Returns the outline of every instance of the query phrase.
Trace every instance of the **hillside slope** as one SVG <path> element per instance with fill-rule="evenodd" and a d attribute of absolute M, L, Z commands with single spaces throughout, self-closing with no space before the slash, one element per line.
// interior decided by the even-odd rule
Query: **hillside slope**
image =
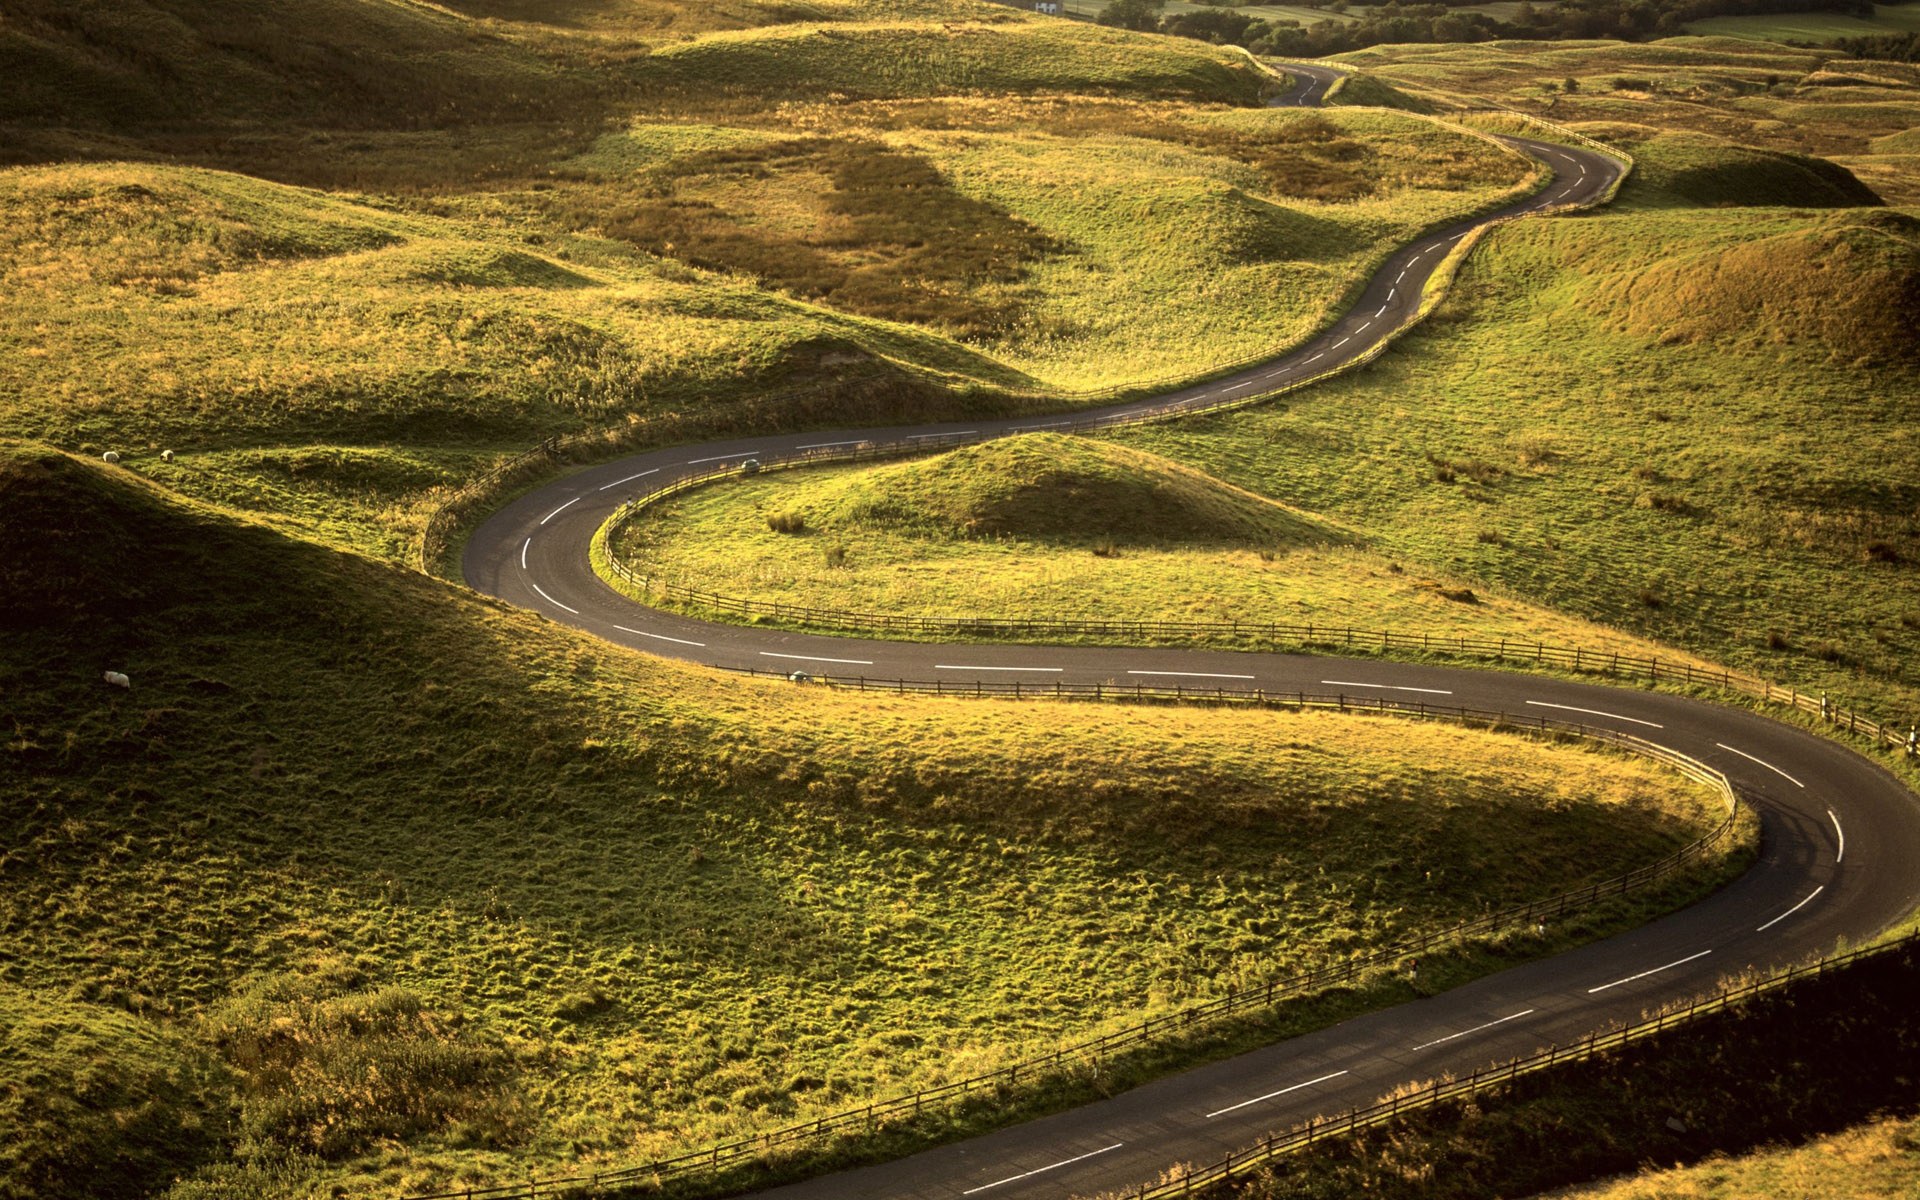
<path fill-rule="evenodd" d="M 0 449 L 1 688 L 11 698 L 0 762 L 0 1112 L 13 1133 L 0 1156 L 0 1196 L 150 1196 L 181 1175 L 186 1196 L 372 1195 L 634 1157 L 834 1110 L 860 1097 L 906 1090 L 1248 978 L 1652 859 L 1718 818 L 1713 796 L 1634 762 L 1465 730 L 1282 715 L 888 700 L 720 676 L 623 652 L 427 578 L 301 543 L 167 496 L 124 472 L 27 446 Z M 101 682 L 109 668 L 132 676 L 128 691 Z"/>

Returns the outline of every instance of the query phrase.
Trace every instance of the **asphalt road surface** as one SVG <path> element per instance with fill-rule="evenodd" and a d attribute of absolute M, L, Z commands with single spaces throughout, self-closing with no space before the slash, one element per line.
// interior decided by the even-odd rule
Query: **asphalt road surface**
<path fill-rule="evenodd" d="M 1402 1084 L 1465 1071 L 1581 1038 L 1743 972 L 1772 970 L 1877 934 L 1920 906 L 1920 802 L 1881 767 L 1833 742 L 1746 711 L 1666 694 L 1493 671 L 1299 655 L 1074 646 L 906 644 L 721 625 L 650 609 L 613 591 L 588 564 L 590 538 L 626 498 L 684 474 L 813 447 L 938 435 L 977 441 L 1054 424 L 1041 417 L 896 429 L 860 429 L 762 437 L 654 451 L 587 468 L 516 499 L 479 526 L 464 550 L 463 573 L 473 587 L 628 647 L 697 663 L 866 679 L 1217 686 L 1422 699 L 1526 716 L 1548 713 L 1640 736 L 1722 769 L 1762 817 L 1762 856 L 1752 871 L 1711 898 L 1629 933 L 1490 976 L 1467 986 L 1151 1083 L 1115 1098 L 898 1160 L 779 1188 L 768 1196 L 852 1200 L 868 1197 L 1062 1197 L 1142 1185 L 1177 1163 L 1204 1163 L 1275 1131 L 1376 1099 Z M 1073 418 L 1233 404 L 1357 358 L 1412 319 L 1426 280 L 1456 241 L 1485 219 L 1596 200 L 1620 175 L 1620 163 L 1587 149 L 1509 137 L 1508 143 L 1550 165 L 1556 178 L 1545 190 L 1507 211 L 1425 236 L 1389 258 L 1349 313 L 1301 347 L 1222 379 Z M 1330 71 L 1288 67 L 1298 82 L 1278 103 L 1311 103 L 1326 92 Z"/>

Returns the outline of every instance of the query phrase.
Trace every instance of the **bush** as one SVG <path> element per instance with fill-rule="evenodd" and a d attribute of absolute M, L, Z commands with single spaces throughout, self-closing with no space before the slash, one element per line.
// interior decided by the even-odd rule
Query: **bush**
<path fill-rule="evenodd" d="M 794 512 L 770 513 L 766 518 L 769 529 L 775 532 L 787 534 L 797 534 L 805 532 L 807 528 L 807 520 L 805 514 Z"/>

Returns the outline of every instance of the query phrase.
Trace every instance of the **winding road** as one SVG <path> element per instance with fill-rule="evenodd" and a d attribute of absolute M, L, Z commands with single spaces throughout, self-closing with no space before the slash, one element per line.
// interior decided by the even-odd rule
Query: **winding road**
<path fill-rule="evenodd" d="M 592 571 L 587 550 L 595 532 L 631 495 L 713 466 L 819 447 L 917 436 L 976 441 L 1054 425 L 1056 418 L 1036 417 L 898 429 L 861 429 L 763 437 L 648 452 L 576 472 L 509 503 L 475 530 L 464 551 L 463 571 L 470 586 L 633 649 L 714 666 L 881 679 L 1209 686 L 1424 699 L 1524 716 L 1563 715 L 1653 741 L 1723 770 L 1762 819 L 1762 856 L 1750 872 L 1706 900 L 1633 931 L 1420 1000 L 1150 1083 L 1111 1099 L 893 1161 L 779 1188 L 766 1196 L 844 1200 L 872 1197 L 1062 1197 L 1140 1186 L 1179 1163 L 1205 1163 L 1274 1131 L 1373 1100 L 1403 1084 L 1466 1071 L 1582 1038 L 1742 972 L 1774 970 L 1882 932 L 1920 905 L 1920 801 L 1884 769 L 1832 741 L 1747 711 L 1667 694 L 1494 671 L 1300 655 L 1170 649 L 897 643 L 721 625 L 650 609 L 616 592 Z M 1488 220 L 1600 199 L 1620 176 L 1622 164 L 1588 149 L 1508 137 L 1503 140 L 1552 168 L 1552 184 L 1511 209 L 1427 235 L 1392 256 L 1346 315 L 1298 349 L 1232 375 L 1163 396 L 1072 415 L 1075 421 L 1231 405 L 1359 358 L 1413 319 L 1427 280 L 1458 239 Z M 1311 104 L 1326 94 L 1332 72 L 1290 65 L 1297 86 L 1275 103 Z"/>

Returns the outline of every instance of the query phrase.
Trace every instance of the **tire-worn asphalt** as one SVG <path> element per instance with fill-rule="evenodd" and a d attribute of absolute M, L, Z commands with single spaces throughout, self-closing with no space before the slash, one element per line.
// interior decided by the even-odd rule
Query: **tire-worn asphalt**
<path fill-rule="evenodd" d="M 878 679 L 1053 683 L 1170 684 L 1414 698 L 1523 715 L 1571 717 L 1663 744 L 1723 770 L 1762 817 L 1762 857 L 1749 873 L 1711 898 L 1631 932 L 1491 976 L 1454 990 L 1150 1083 L 1115 1098 L 890 1162 L 781 1187 L 766 1196 L 847 1200 L 869 1197 L 1060 1197 L 1142 1185 L 1177 1163 L 1205 1163 L 1274 1131 L 1376 1099 L 1402 1084 L 1469 1070 L 1580 1038 L 1743 972 L 1776 969 L 1881 932 L 1920 905 L 1920 802 L 1881 767 L 1827 739 L 1746 711 L 1666 694 L 1491 671 L 1312 656 L 1170 649 L 906 644 L 719 625 L 650 609 L 615 592 L 590 569 L 587 546 L 596 530 L 628 496 L 712 464 L 820 444 L 963 432 L 982 440 L 1045 423 L 1033 417 L 900 429 L 865 429 L 772 436 L 653 451 L 579 471 L 511 502 L 475 530 L 464 551 L 463 574 L 474 588 L 634 649 L 698 663 Z M 1346 316 L 1299 349 L 1222 379 L 1101 412 L 1114 414 L 1172 403 L 1197 410 L 1314 374 L 1357 356 L 1413 317 L 1426 278 L 1464 232 L 1494 217 L 1595 200 L 1621 172 L 1620 163 L 1584 149 L 1509 137 L 1509 144 L 1546 162 L 1557 175 L 1550 187 L 1511 209 L 1426 236 L 1391 257 Z M 1302 81 L 1277 103 L 1310 104 L 1325 94 L 1332 72 L 1288 67 Z"/>

